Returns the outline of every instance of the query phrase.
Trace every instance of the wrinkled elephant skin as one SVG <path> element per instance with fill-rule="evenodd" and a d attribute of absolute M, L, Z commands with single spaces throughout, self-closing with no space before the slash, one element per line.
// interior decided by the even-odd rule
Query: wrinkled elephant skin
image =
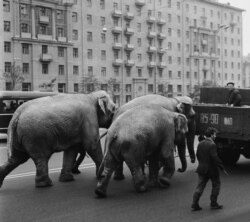
<path fill-rule="evenodd" d="M 36 166 L 36 187 L 52 186 L 52 182 L 48 174 L 48 162 L 51 156 L 55 152 L 64 151 L 63 161 L 63 165 L 60 177 L 60 181 L 70 181 L 74 180 L 71 170 L 79 148 L 84 149 L 93 160 L 98 168 L 101 164 L 103 157 L 101 146 L 98 141 L 99 135 L 99 127 L 109 127 L 112 121 L 113 115 L 115 111 L 115 105 L 108 95 L 105 91 L 98 91 L 87 95 L 81 94 L 61 94 L 50 97 L 45 97 L 29 101 L 25 103 L 16 110 L 10 123 L 8 130 L 8 141 L 7 145 L 10 153 L 8 160 L 5 164 L 0 167 L 0 185 L 2 185 L 4 178 L 14 169 L 19 165 L 25 162 L 30 158 L 33 160 Z"/>

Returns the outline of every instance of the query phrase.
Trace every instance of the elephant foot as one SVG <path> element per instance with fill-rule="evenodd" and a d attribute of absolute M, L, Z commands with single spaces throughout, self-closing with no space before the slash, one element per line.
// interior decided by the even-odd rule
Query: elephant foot
<path fill-rule="evenodd" d="M 159 181 L 158 181 L 154 179 L 150 179 L 147 184 L 148 187 L 153 188 L 158 188 L 160 185 Z"/>
<path fill-rule="evenodd" d="M 120 181 L 118 180 L 124 180 L 125 178 L 124 174 L 123 173 L 121 174 L 115 174 L 114 176 L 114 180 Z"/>
<path fill-rule="evenodd" d="M 138 186 L 136 186 L 136 190 L 138 193 L 142 193 L 147 191 L 147 188 L 145 184 L 144 185 Z"/>
<path fill-rule="evenodd" d="M 170 182 L 169 178 L 165 177 L 160 177 L 159 180 L 160 185 L 162 188 L 166 188 L 170 186 Z"/>
<path fill-rule="evenodd" d="M 67 174 L 65 173 L 61 173 L 59 179 L 60 182 L 67 182 L 74 181 L 74 178 L 72 174 L 68 173 Z"/>
<path fill-rule="evenodd" d="M 107 197 L 106 191 L 105 191 L 102 189 L 97 187 L 95 190 L 95 194 L 96 194 L 98 198 L 103 198 Z"/>
<path fill-rule="evenodd" d="M 43 177 L 39 178 L 36 178 L 36 179 L 35 183 L 36 187 L 40 188 L 43 187 L 48 187 L 53 186 L 53 184 L 52 180 L 48 177 Z"/>
<path fill-rule="evenodd" d="M 81 174 L 81 171 L 77 168 L 73 168 L 71 172 L 74 174 Z"/>
<path fill-rule="evenodd" d="M 195 157 L 190 157 L 191 163 L 195 163 L 196 160 Z"/>

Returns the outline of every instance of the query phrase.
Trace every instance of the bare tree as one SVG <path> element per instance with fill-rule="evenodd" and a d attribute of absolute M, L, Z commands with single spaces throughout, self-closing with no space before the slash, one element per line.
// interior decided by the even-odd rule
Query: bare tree
<path fill-rule="evenodd" d="M 9 90 L 13 91 L 14 90 L 19 90 L 21 89 L 21 85 L 25 78 L 21 67 L 20 66 L 15 64 L 15 61 L 11 66 L 9 72 L 4 72 L 2 77 L 6 82 L 10 82 L 10 86 Z"/>
<path fill-rule="evenodd" d="M 54 85 L 55 87 L 56 78 L 54 78 L 50 81 L 45 83 L 40 84 L 39 87 L 41 91 L 43 91 L 52 92 L 53 90 Z"/>
<path fill-rule="evenodd" d="M 100 89 L 100 83 L 97 78 L 93 75 L 89 76 L 84 76 L 81 81 L 80 84 L 80 92 L 83 93 L 90 93 L 92 92 Z"/>

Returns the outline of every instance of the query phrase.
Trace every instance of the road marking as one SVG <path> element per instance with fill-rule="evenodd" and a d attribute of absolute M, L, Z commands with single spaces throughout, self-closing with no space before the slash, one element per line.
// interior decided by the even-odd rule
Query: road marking
<path fill-rule="evenodd" d="M 32 172 L 21 173 L 7 176 L 6 179 L 6 180 L 11 179 L 19 178 L 23 177 L 27 177 L 36 175 L 36 172 L 34 171 L 30 171 Z M 80 165 L 79 169 L 85 169 L 94 168 L 95 166 L 95 164 L 94 163 L 90 163 L 88 164 Z M 56 173 L 61 171 L 61 168 L 52 168 L 54 169 L 50 169 L 49 172 L 50 173 Z"/>

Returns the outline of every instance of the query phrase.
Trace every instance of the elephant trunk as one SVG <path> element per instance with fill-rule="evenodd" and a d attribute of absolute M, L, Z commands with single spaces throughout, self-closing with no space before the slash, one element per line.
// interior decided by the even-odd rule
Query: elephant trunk
<path fill-rule="evenodd" d="M 195 121 L 189 121 L 188 126 L 189 131 L 186 134 L 187 146 L 189 154 L 191 161 L 191 163 L 195 163 L 196 157 L 195 158 L 194 145 L 195 134 L 196 126 Z"/>
<path fill-rule="evenodd" d="M 186 153 L 186 143 L 185 139 L 183 135 L 180 135 L 176 137 L 176 141 L 175 143 L 177 146 L 179 156 L 182 167 L 178 169 L 178 172 L 185 172 L 187 168 Z"/>

